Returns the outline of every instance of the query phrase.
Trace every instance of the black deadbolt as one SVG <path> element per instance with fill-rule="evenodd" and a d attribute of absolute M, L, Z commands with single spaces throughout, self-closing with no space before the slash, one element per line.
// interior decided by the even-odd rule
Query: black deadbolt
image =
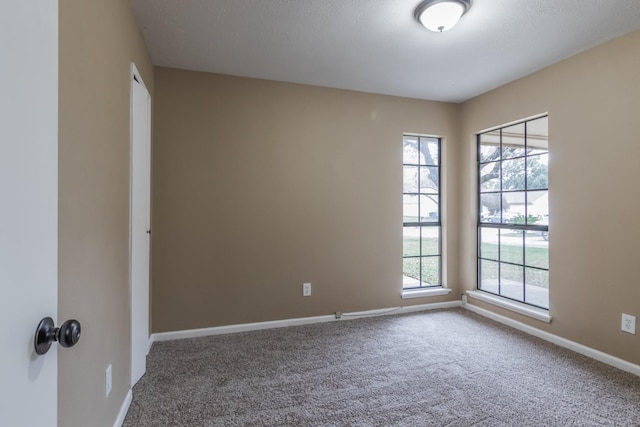
<path fill-rule="evenodd" d="M 56 341 L 64 348 L 72 347 L 79 341 L 81 333 L 81 324 L 76 320 L 72 319 L 65 322 L 57 329 L 52 318 L 47 317 L 42 319 L 37 328 L 35 335 L 34 344 L 36 353 L 40 355 L 45 354 L 50 348 L 52 343 Z"/>

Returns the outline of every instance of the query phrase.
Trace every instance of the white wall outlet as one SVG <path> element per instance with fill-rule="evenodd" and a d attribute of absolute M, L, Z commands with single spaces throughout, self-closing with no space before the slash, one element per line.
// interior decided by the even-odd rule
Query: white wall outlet
<path fill-rule="evenodd" d="M 303 283 L 303 296 L 311 296 L 311 283 Z"/>
<path fill-rule="evenodd" d="M 468 304 L 467 303 L 467 297 L 466 295 L 462 295 L 461 300 L 462 305 Z"/>
<path fill-rule="evenodd" d="M 106 368 L 105 375 L 105 397 L 108 397 L 112 389 L 112 366 L 111 364 Z"/>
<path fill-rule="evenodd" d="M 633 334 L 635 334 L 636 330 L 636 317 L 634 316 L 623 313 L 622 315 L 621 326 L 621 330 L 628 333 Z"/>

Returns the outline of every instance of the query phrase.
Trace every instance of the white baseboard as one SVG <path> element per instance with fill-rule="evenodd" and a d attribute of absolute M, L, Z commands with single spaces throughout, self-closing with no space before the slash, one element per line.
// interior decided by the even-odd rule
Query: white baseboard
<path fill-rule="evenodd" d="M 155 342 L 209 336 L 259 330 L 327 322 L 340 321 L 357 318 L 388 315 L 414 312 L 438 309 L 459 307 L 462 303 L 458 301 L 405 306 L 349 313 L 342 313 L 340 318 L 336 318 L 335 314 L 329 315 L 261 322 L 230 325 L 196 329 L 157 333 L 152 334 L 150 338 L 150 346 Z"/>
<path fill-rule="evenodd" d="M 116 420 L 114 423 L 114 427 L 121 427 L 123 424 L 129 408 L 132 401 L 132 391 L 133 390 L 129 389 L 122 405 L 120 411 Z"/>
<path fill-rule="evenodd" d="M 640 366 L 619 358 L 589 347 L 536 328 L 477 306 L 468 303 L 463 305 L 464 308 L 471 311 L 516 329 L 578 353 L 635 375 L 640 376 Z"/>

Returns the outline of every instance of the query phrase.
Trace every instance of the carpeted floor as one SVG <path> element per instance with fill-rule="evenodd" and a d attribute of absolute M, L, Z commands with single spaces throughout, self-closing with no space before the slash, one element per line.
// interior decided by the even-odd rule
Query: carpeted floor
<path fill-rule="evenodd" d="M 462 309 L 457 309 L 393 316 L 379 317 L 166 342 L 155 343 L 148 358 L 148 371 L 133 390 L 133 401 L 123 426 L 461 426 L 640 426 L 640 378 L 506 327 Z"/>

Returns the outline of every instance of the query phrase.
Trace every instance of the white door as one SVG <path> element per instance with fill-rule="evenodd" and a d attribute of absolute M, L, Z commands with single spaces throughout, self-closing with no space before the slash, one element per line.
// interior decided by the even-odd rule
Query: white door
<path fill-rule="evenodd" d="M 46 354 L 39 357 L 35 354 L 33 341 L 36 327 L 43 316 L 52 317 L 58 327 L 57 310 L 57 238 L 58 74 L 58 0 L 3 0 L 0 4 L 0 306 L 0 424 L 7 426 L 30 426 L 49 427 L 57 425 L 57 344 Z"/>
<path fill-rule="evenodd" d="M 146 371 L 146 358 L 149 348 L 149 253 L 150 231 L 150 96 L 138 72 L 133 65 L 132 80 L 131 117 L 131 255 L 130 263 L 131 269 L 131 358 L 131 387 L 133 387 Z"/>

